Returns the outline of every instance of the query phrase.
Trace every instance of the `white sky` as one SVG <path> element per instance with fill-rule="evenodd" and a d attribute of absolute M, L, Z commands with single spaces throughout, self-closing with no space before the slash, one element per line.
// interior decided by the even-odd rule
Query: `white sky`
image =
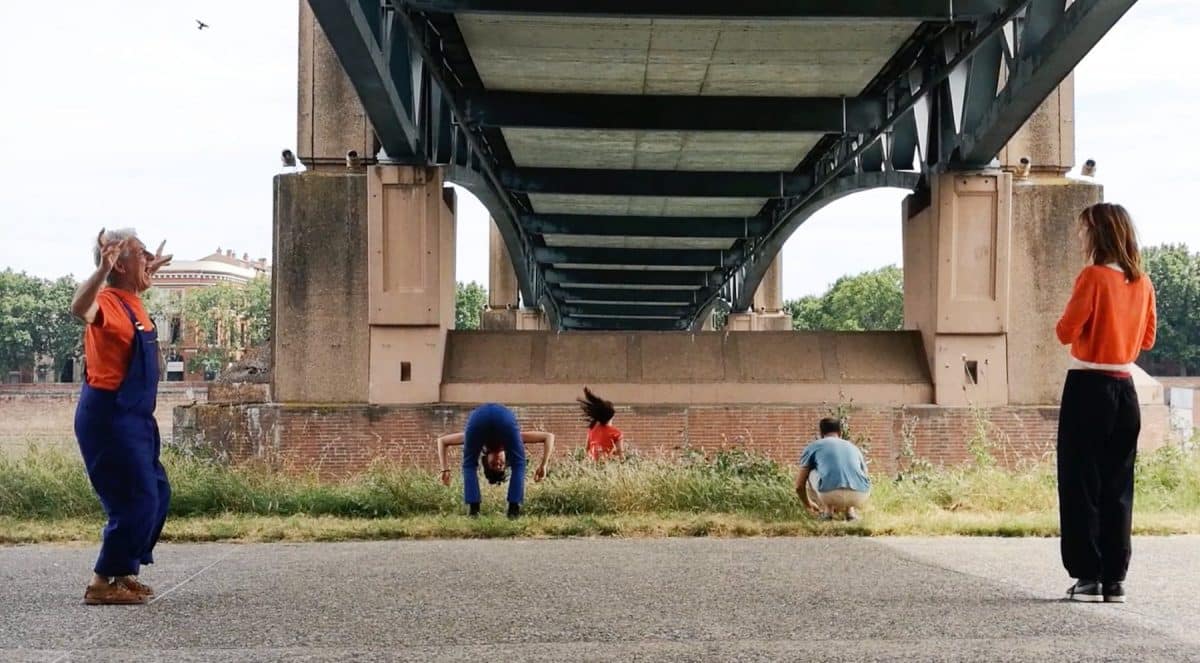
<path fill-rule="evenodd" d="M 151 247 L 164 237 L 178 259 L 195 259 L 219 247 L 270 259 L 273 175 L 279 171 L 279 151 L 296 143 L 297 0 L 205 0 L 194 2 L 65 0 L 57 3 L 0 2 L 0 265 L 47 277 L 90 272 L 90 243 L 100 227 L 135 227 Z M 1195 0 L 1141 0 L 1079 67 L 1076 80 L 1077 159 L 1096 158 L 1108 200 L 1122 202 L 1135 214 L 1144 243 L 1183 242 L 1200 249 L 1200 228 L 1193 205 L 1180 204 L 1200 183 L 1196 164 L 1200 135 L 1190 124 L 1200 119 L 1200 80 L 1192 55 L 1200 33 L 1200 3 Z M 826 208 L 797 231 L 785 248 L 784 297 L 820 293 L 837 277 L 901 261 L 899 190 L 862 193 Z M 487 283 L 487 214 L 476 200 L 460 195 L 457 279 Z M 197 31 L 196 17 L 210 24 L 212 29 Z"/>

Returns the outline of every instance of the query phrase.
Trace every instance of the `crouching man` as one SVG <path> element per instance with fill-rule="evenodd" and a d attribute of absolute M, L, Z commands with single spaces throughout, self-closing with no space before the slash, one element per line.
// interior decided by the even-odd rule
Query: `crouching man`
<path fill-rule="evenodd" d="M 863 454 L 853 443 L 842 438 L 842 429 L 840 421 L 834 418 L 823 418 L 819 424 L 821 438 L 810 443 L 803 451 L 796 483 L 796 492 L 807 508 L 822 519 L 832 519 L 835 514 L 844 516 L 848 520 L 858 520 L 858 510 L 866 503 L 870 490 L 870 483 Z"/>

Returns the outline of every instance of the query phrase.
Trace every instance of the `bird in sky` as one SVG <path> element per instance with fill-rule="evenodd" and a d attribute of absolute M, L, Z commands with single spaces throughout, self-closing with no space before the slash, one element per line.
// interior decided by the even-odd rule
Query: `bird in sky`
<path fill-rule="evenodd" d="M 202 30 L 209 27 L 209 25 L 205 23 L 198 19 L 195 19 L 196 22 L 198 26 L 198 30 Z"/>

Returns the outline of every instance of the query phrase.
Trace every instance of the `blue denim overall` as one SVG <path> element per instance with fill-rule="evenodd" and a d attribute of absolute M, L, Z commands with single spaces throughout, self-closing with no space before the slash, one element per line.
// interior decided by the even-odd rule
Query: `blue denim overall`
<path fill-rule="evenodd" d="M 130 364 L 117 391 L 98 389 L 84 383 L 74 421 L 75 432 L 90 481 L 109 520 L 103 531 L 101 550 L 94 569 L 98 575 L 111 577 L 138 574 L 140 565 L 153 563 L 152 553 L 165 521 L 170 498 L 170 488 L 164 469 L 159 460 L 161 446 L 157 423 L 154 417 L 159 369 L 156 330 L 146 331 L 127 304 L 121 302 L 135 328 Z"/>
<path fill-rule="evenodd" d="M 513 504 L 522 504 L 524 496 L 526 461 L 525 446 L 522 440 L 517 419 L 510 409 L 496 403 L 486 403 L 472 411 L 465 426 L 462 465 L 464 485 L 464 504 L 480 504 L 481 498 L 478 471 L 480 455 L 489 443 L 504 447 L 507 465 L 511 470 L 508 492 L 508 503 Z"/>

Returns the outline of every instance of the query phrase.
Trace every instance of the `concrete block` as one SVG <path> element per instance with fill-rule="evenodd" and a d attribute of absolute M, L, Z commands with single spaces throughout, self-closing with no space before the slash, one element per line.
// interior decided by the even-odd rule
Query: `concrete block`
<path fill-rule="evenodd" d="M 367 304 L 367 216 L 366 177 L 362 173 L 312 171 L 275 177 L 272 358 L 274 363 L 272 393 L 278 402 L 366 402 L 369 347 Z"/>
<path fill-rule="evenodd" d="M 516 329 L 520 331 L 550 331 L 550 325 L 547 316 L 541 309 L 531 308 L 522 308 L 517 310 L 516 315 Z"/>
<path fill-rule="evenodd" d="M 1006 336 L 1002 334 L 988 335 L 947 335 L 939 334 L 935 341 L 935 355 L 933 359 L 933 380 L 935 388 L 935 401 L 938 405 L 987 407 L 1008 405 L 1009 370 L 1007 365 Z"/>
<path fill-rule="evenodd" d="M 480 325 L 480 329 L 486 331 L 502 331 L 515 330 L 517 313 L 516 309 L 486 309 L 481 312 Z"/>
<path fill-rule="evenodd" d="M 1008 307 L 1011 205 L 1011 176 L 998 170 L 978 174 L 948 173 L 936 176 L 932 188 L 934 235 L 936 246 L 934 273 L 936 280 L 936 330 L 938 334 L 1001 333 L 1008 328 Z"/>
<path fill-rule="evenodd" d="M 1010 293 L 1010 326 L 1008 332 L 1009 399 L 1012 404 L 1056 404 L 1060 402 L 1062 389 L 1070 358 L 1069 348 L 1060 344 L 1055 334 L 1055 326 L 1067 304 L 1075 278 L 1086 263 L 1075 232 L 1079 211 L 1103 199 L 1103 188 L 1097 184 L 1063 178 L 1046 179 L 1014 182 Z"/>
<path fill-rule="evenodd" d="M 346 170 L 346 153 L 353 149 L 365 163 L 375 157 L 375 136 L 355 90 L 311 10 L 307 0 L 299 0 L 298 110 L 296 156 L 310 169 Z"/>
<path fill-rule="evenodd" d="M 443 327 L 433 326 L 415 327 L 370 325 L 370 357 L 368 402 L 372 404 L 406 404 L 439 402 L 443 372 L 447 330 Z"/>

